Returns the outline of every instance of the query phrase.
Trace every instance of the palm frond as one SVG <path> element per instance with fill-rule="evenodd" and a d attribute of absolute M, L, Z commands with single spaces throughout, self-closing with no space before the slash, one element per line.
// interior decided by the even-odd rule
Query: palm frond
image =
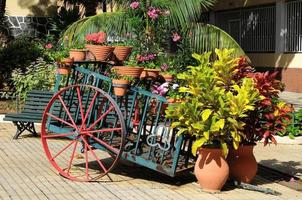
<path fill-rule="evenodd" d="M 177 27 L 187 28 L 188 22 L 197 22 L 202 12 L 212 6 L 213 6 L 216 0 L 172 0 L 170 5 L 169 8 L 171 12 L 171 14 L 170 18 L 172 26 Z"/>
<path fill-rule="evenodd" d="M 236 56 L 246 55 L 245 54 L 243 50 L 240 46 L 231 36 L 221 29 L 213 25 L 207 24 L 198 23 L 195 23 L 191 24 L 188 30 L 190 35 L 190 41 L 192 49 L 195 52 L 200 53 L 208 51 L 212 51 L 216 48 L 234 48 Z"/>

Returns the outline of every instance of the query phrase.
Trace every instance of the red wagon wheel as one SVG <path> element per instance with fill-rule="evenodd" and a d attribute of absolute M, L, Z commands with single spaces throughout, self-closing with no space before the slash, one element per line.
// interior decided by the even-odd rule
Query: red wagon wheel
<path fill-rule="evenodd" d="M 48 104 L 43 114 L 41 132 L 41 138 L 44 150 L 48 159 L 55 169 L 63 176 L 69 179 L 77 181 L 94 181 L 110 172 L 116 164 L 122 153 L 122 149 L 124 145 L 126 130 L 124 118 L 119 107 L 113 99 L 106 93 L 100 89 L 89 85 L 74 85 L 64 88 L 54 95 Z"/>

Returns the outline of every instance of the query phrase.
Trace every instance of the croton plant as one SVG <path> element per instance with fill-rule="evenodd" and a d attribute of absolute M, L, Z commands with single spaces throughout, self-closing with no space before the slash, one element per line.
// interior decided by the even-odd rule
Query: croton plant
<path fill-rule="evenodd" d="M 266 145 L 269 140 L 275 143 L 274 135 L 279 131 L 284 130 L 290 121 L 290 113 L 293 109 L 278 99 L 278 94 L 282 88 L 281 82 L 276 79 L 276 73 L 265 72 L 265 73 L 256 72 L 247 64 L 246 57 L 237 58 L 233 56 L 234 50 L 223 49 L 223 50 L 216 49 L 214 57 L 211 52 L 202 55 L 194 54 L 193 56 L 200 64 L 196 66 L 189 66 L 187 71 L 178 75 L 178 79 L 182 80 L 179 91 L 186 94 L 185 102 L 169 106 L 166 112 L 166 117 L 173 120 L 172 127 L 177 128 L 179 134 L 187 134 L 196 138 L 192 148 L 192 153 L 195 155 L 198 148 L 202 146 L 207 146 L 218 145 L 222 148 L 225 155 L 228 153 L 228 147 L 233 146 L 236 150 L 240 144 L 254 143 L 260 140 L 264 139 Z"/>
<path fill-rule="evenodd" d="M 249 112 L 248 117 L 245 121 L 246 122 L 244 133 L 245 133 L 245 137 L 243 141 L 246 143 L 254 143 L 263 139 L 264 139 L 264 145 L 267 145 L 270 141 L 276 144 L 276 141 L 274 137 L 278 132 L 284 132 L 286 128 L 291 122 L 291 113 L 293 112 L 293 108 L 289 105 L 279 99 L 279 94 L 284 87 L 284 85 L 276 78 L 279 72 L 255 72 L 249 71 L 250 67 L 244 58 L 242 58 L 239 63 L 238 67 L 240 69 L 238 73 L 244 74 L 244 76 L 253 78 L 256 87 L 258 91 L 261 96 L 261 100 L 256 103 L 254 110 Z"/>

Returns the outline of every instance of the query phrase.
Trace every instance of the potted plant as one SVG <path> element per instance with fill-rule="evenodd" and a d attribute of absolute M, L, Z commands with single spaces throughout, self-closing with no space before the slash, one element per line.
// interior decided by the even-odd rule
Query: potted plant
<path fill-rule="evenodd" d="M 114 88 L 114 94 L 117 96 L 125 96 L 127 94 L 128 90 L 129 87 L 131 83 L 134 79 L 133 77 L 125 75 L 119 75 L 115 70 L 111 70 L 110 76 L 112 80 L 113 90 Z"/>
<path fill-rule="evenodd" d="M 125 62 L 125 66 L 114 66 L 113 69 L 120 75 L 125 75 L 130 76 L 134 78 L 139 78 L 144 69 L 144 67 L 140 67 L 134 59 L 130 59 L 130 60 Z"/>
<path fill-rule="evenodd" d="M 254 82 L 252 78 L 245 77 L 237 81 L 232 81 L 232 77 L 236 74 L 236 66 L 238 59 L 233 57 L 234 50 L 221 50 L 215 49 L 216 56 L 212 56 L 216 60 L 210 61 L 211 52 L 201 55 L 193 54 L 193 57 L 200 63 L 196 66 L 189 66 L 187 71 L 178 75 L 177 78 L 181 80 L 179 91 L 185 94 L 185 102 L 169 105 L 166 114 L 166 118 L 171 118 L 173 122 L 171 126 L 178 129 L 178 135 L 185 134 L 196 140 L 192 146 L 192 151 L 193 155 L 198 155 L 194 170 L 196 176 L 201 187 L 206 190 L 220 190 L 227 180 L 229 173 L 229 168 L 225 158 L 228 153 L 228 144 L 231 144 L 237 150 L 242 137 L 244 128 L 244 122 L 242 118 L 246 117 L 248 112 L 254 109 L 254 105 L 258 100 L 260 95 L 254 85 Z"/>
<path fill-rule="evenodd" d="M 138 54 L 137 53 L 136 58 L 138 65 L 143 66 L 144 66 L 144 69 L 140 77 L 142 79 L 148 79 L 155 80 L 158 76 L 160 71 L 159 66 L 159 65 L 157 62 L 158 54 L 154 53 L 148 53 L 150 54 L 142 55 Z"/>
<path fill-rule="evenodd" d="M 161 75 L 166 82 L 172 82 L 174 77 L 177 73 L 174 67 L 174 63 L 171 61 L 167 62 L 166 64 L 166 62 L 162 64 L 160 68 L 161 70 Z"/>
<path fill-rule="evenodd" d="M 57 72 L 59 74 L 66 75 L 70 73 L 71 66 L 73 65 L 74 59 L 68 57 L 68 50 L 66 49 L 62 49 L 64 50 L 54 51 L 52 54 L 52 58 L 55 62 L 56 60 L 57 67 L 58 65 Z"/>
<path fill-rule="evenodd" d="M 287 127 L 291 122 L 291 116 L 292 108 L 284 102 L 280 100 L 278 95 L 283 87 L 282 83 L 276 79 L 277 73 L 261 72 L 253 72 L 252 68 L 248 64 L 244 58 L 241 58 L 238 63 L 238 69 L 235 77 L 249 77 L 253 79 L 255 86 L 262 97 L 255 105 L 255 109 L 248 112 L 247 117 L 243 118 L 245 124 L 243 133 L 244 133 L 238 149 L 236 150 L 231 147 L 227 160 L 230 166 L 230 178 L 241 182 L 250 183 L 256 175 L 258 166 L 252 150 L 258 141 L 264 140 L 264 145 L 267 145 L 269 141 L 276 143 L 274 136 L 280 132 L 285 132 Z"/>
<path fill-rule="evenodd" d="M 113 43 L 113 45 L 115 48 L 113 52 L 114 55 L 116 60 L 118 61 L 116 62 L 122 63 L 127 60 L 127 59 L 131 53 L 133 48 L 132 46 L 129 46 L 127 42 L 116 42 L 118 43 Z"/>
<path fill-rule="evenodd" d="M 103 61 L 107 61 L 112 53 L 114 49 L 114 47 L 106 45 L 107 37 L 105 32 L 100 32 L 96 33 L 86 34 L 85 39 L 88 44 L 85 45 L 85 47 L 89 50 L 89 54 L 88 57 L 90 60 Z"/>
<path fill-rule="evenodd" d="M 85 50 L 85 45 L 83 44 L 77 44 L 73 45 L 69 51 L 69 57 L 74 59 L 74 61 L 84 61 L 86 59 L 86 55 L 88 50 L 86 48 Z"/>

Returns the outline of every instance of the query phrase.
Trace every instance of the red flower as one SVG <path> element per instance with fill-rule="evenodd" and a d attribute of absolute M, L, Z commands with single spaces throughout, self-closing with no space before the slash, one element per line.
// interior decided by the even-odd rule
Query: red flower
<path fill-rule="evenodd" d="M 106 33 L 104 32 L 99 32 L 97 33 L 87 34 L 85 37 L 86 41 L 93 44 L 101 44 L 106 42 Z"/>

